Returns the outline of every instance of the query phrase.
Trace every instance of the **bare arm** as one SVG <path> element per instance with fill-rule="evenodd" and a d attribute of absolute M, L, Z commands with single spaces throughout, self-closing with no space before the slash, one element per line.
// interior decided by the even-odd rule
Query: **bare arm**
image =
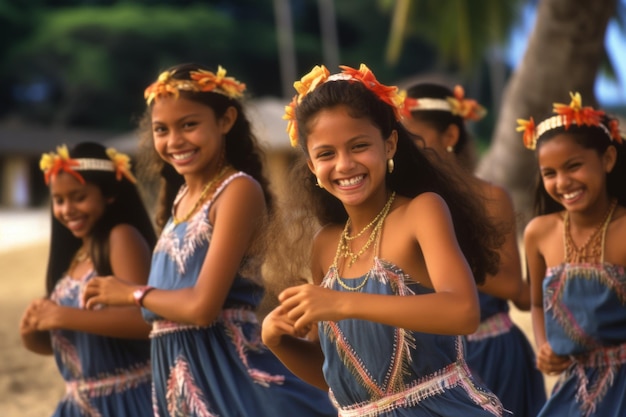
<path fill-rule="evenodd" d="M 147 338 L 150 330 L 149 325 L 143 320 L 140 310 L 136 306 L 99 308 L 92 310 L 61 306 L 49 300 L 41 300 L 37 305 L 37 330 L 65 329 L 96 334 L 104 336 L 126 338 Z M 146 283 L 150 265 L 150 249 L 138 230 L 128 224 L 119 224 L 112 229 L 109 237 L 110 241 L 110 262 L 113 273 L 128 283 L 142 285 Z"/>
<path fill-rule="evenodd" d="M 175 290 L 153 289 L 143 298 L 143 306 L 168 320 L 199 325 L 208 325 L 216 319 L 222 307 L 243 258 L 248 250 L 255 232 L 265 213 L 265 200 L 260 186 L 254 181 L 244 177 L 234 180 L 223 192 L 214 205 L 215 217 L 212 239 L 197 281 L 194 287 Z M 90 283 L 86 296 L 89 307 L 99 303 L 110 305 L 126 305 L 134 303 L 132 294 L 136 287 L 127 285 L 117 280 L 112 280 L 107 278 Z"/>
<path fill-rule="evenodd" d="M 430 193 L 424 193 L 410 202 L 401 220 L 403 227 L 411 233 L 413 241 L 420 246 L 431 282 L 436 293 L 404 297 L 358 293 L 342 293 L 309 285 L 287 288 L 279 297 L 282 306 L 289 311 L 288 316 L 295 324 L 296 329 L 301 330 L 310 323 L 321 321 L 337 321 L 349 318 L 361 319 L 427 333 L 456 335 L 473 333 L 479 322 L 479 309 L 475 285 L 471 271 L 456 241 L 450 215 L 445 202 L 437 195 Z M 416 250 L 415 256 L 420 256 Z"/>
<path fill-rule="evenodd" d="M 553 375 L 561 372 L 569 366 L 570 361 L 568 357 L 562 357 L 554 354 L 548 342 L 545 329 L 545 320 L 544 316 L 542 283 L 546 273 L 547 267 L 545 259 L 540 248 L 540 242 L 543 234 L 546 230 L 546 222 L 541 218 L 536 218 L 527 225 L 524 236 L 524 243 L 528 266 L 528 271 L 531 283 L 531 316 L 535 341 L 537 348 L 537 366 L 542 372 Z"/>

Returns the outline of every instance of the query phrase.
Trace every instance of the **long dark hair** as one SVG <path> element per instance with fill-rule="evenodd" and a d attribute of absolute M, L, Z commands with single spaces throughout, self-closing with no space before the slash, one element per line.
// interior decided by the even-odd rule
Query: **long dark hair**
<path fill-rule="evenodd" d="M 94 226 L 91 232 L 92 236 L 92 243 L 90 248 L 90 255 L 95 269 L 98 275 L 109 275 L 113 272 L 110 263 L 109 233 L 117 224 L 128 224 L 136 228 L 145 239 L 151 249 L 156 244 L 156 236 L 149 216 L 141 199 L 136 186 L 123 176 L 121 180 L 117 180 L 115 172 L 99 170 L 81 170 L 79 172 L 86 182 L 97 186 L 101 191 L 105 199 L 111 199 L 102 216 Z M 48 295 L 52 292 L 57 282 L 67 270 L 75 253 L 82 244 L 82 240 L 76 237 L 52 215 L 51 230 L 51 238 L 46 279 L 46 287 Z M 71 159 L 89 158 L 110 160 L 106 153 L 105 147 L 97 143 L 84 142 L 76 145 L 70 152 Z"/>
<path fill-rule="evenodd" d="M 478 198 L 461 187 L 462 181 L 456 180 L 453 173 L 436 164 L 414 144 L 412 138 L 400 122 L 396 120 L 393 108 L 379 99 L 375 94 L 359 82 L 341 80 L 324 83 L 306 96 L 296 108 L 296 115 L 298 123 L 299 145 L 306 156 L 306 143 L 311 121 L 321 110 L 344 106 L 351 117 L 370 120 L 380 131 L 383 138 L 389 137 L 395 129 L 398 134 L 397 150 L 394 157 L 395 167 L 394 172 L 386 175 L 386 182 L 389 189 L 409 198 L 413 198 L 424 192 L 434 192 L 440 195 L 447 203 L 451 213 L 458 242 L 472 270 L 477 283 L 483 282 L 487 274 L 496 274 L 498 266 L 499 258 L 497 250 L 503 241 L 497 229 L 486 216 Z M 348 215 L 340 201 L 326 191 L 316 187 L 314 176 L 302 163 L 296 166 L 295 183 L 303 191 L 296 196 L 300 202 L 300 209 L 312 213 L 322 226 L 329 223 L 342 224 L 347 220 Z"/>
<path fill-rule="evenodd" d="M 237 111 L 237 118 L 232 128 L 226 135 L 225 155 L 226 159 L 235 169 L 245 172 L 256 180 L 261 186 L 265 197 L 268 213 L 273 210 L 273 197 L 269 188 L 269 183 L 263 171 L 263 163 L 264 155 L 253 132 L 249 121 L 245 114 L 241 101 L 216 92 L 196 92 L 180 90 L 180 96 L 207 106 L 213 110 L 217 118 L 221 118 L 229 107 L 234 107 Z M 158 172 L 162 180 L 160 188 L 156 214 L 156 223 L 159 228 L 163 228 L 171 214 L 172 206 L 177 193 L 184 182 L 184 178 L 170 165 L 165 163 L 157 154 L 152 144 L 151 113 L 149 106 L 139 125 L 144 155 L 149 155 L 148 169 L 152 172 Z M 174 72 L 173 79 L 190 80 L 190 72 L 201 70 L 211 71 L 208 67 L 202 65 L 189 63 L 175 66 L 167 71 Z"/>
<path fill-rule="evenodd" d="M 559 127 L 551 129 L 538 138 L 536 145 L 537 153 L 543 144 L 560 134 L 566 134 L 583 148 L 595 150 L 600 156 L 604 154 L 609 146 L 615 146 L 617 153 L 616 162 L 611 172 L 606 175 L 607 192 L 610 197 L 617 198 L 619 205 L 626 206 L 626 188 L 624 184 L 626 177 L 626 151 L 625 146 L 610 139 L 606 132 L 610 129 L 610 124 L 614 119 L 608 116 L 604 116 L 601 121 L 602 125 L 608 130 L 606 131 L 601 127 L 571 124 L 567 130 L 563 127 Z M 551 198 L 545 189 L 541 176 L 538 175 L 535 193 L 534 214 L 539 215 L 548 214 L 564 210 L 564 207 Z"/>

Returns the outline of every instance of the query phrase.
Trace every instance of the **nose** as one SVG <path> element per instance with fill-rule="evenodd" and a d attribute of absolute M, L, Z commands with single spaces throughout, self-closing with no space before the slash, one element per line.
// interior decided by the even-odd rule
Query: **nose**
<path fill-rule="evenodd" d="M 567 191 L 571 181 L 570 176 L 565 173 L 557 173 L 556 178 L 556 182 L 557 188 L 560 192 Z"/>
<path fill-rule="evenodd" d="M 349 152 L 338 152 L 337 157 L 336 171 L 340 172 L 349 172 L 355 164 L 353 158 Z"/>
<path fill-rule="evenodd" d="M 65 201 L 61 203 L 59 208 L 61 213 L 64 217 L 68 217 L 73 213 L 74 209 L 74 204 L 68 199 L 65 200 Z"/>

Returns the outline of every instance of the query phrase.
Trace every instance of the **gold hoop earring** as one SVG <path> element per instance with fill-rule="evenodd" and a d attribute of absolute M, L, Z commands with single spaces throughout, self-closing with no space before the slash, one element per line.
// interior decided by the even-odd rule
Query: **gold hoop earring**
<path fill-rule="evenodd" d="M 319 178 L 316 177 L 316 186 L 320 188 L 320 189 L 324 189 L 324 187 L 321 183 L 319 179 Z"/>
<path fill-rule="evenodd" d="M 454 151 L 454 147 L 450 145 L 449 144 L 446 148 L 446 150 L 448 153 L 452 153 Z"/>
<path fill-rule="evenodd" d="M 394 162 L 392 158 L 391 158 L 387 160 L 387 169 L 389 174 L 391 174 L 394 170 L 395 166 Z"/>

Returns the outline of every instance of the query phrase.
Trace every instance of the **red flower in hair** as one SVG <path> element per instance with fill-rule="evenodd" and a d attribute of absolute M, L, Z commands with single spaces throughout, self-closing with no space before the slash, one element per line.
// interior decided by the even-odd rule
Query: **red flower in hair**
<path fill-rule="evenodd" d="M 81 184 L 85 183 L 84 178 L 72 168 L 79 165 L 79 162 L 69 157 L 69 152 L 66 145 L 57 146 L 57 153 L 52 152 L 43 154 L 40 160 L 40 168 L 44 173 L 44 178 L 46 185 L 61 171 L 66 172 L 75 177 Z"/>
<path fill-rule="evenodd" d="M 588 126 L 599 126 L 601 123 L 601 119 L 605 113 L 601 110 L 596 110 L 589 106 L 583 107 L 582 104 L 582 99 L 580 93 L 570 93 L 571 101 L 569 105 L 560 103 L 554 103 L 554 113 L 558 114 L 564 117 L 565 121 L 565 130 L 569 129 L 569 127 L 573 121 L 579 126 L 587 125 Z"/>

